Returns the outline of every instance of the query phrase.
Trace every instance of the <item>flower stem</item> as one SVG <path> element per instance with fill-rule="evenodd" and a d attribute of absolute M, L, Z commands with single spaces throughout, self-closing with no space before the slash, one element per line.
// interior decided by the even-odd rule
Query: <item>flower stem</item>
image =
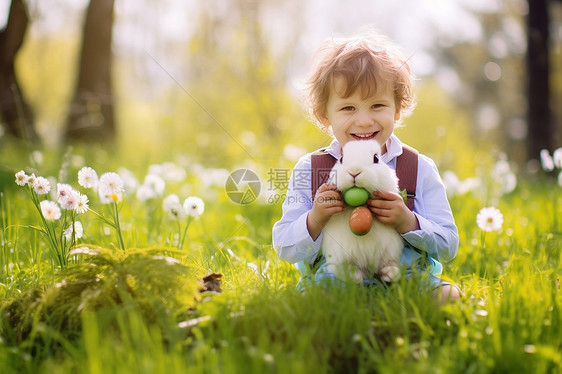
<path fill-rule="evenodd" d="M 66 262 L 62 254 L 62 250 L 56 239 L 56 235 L 54 225 L 54 223 L 50 225 L 45 218 L 41 209 L 40 205 L 40 201 L 38 196 L 33 190 L 30 185 L 28 191 L 32 201 L 38 212 L 43 224 L 44 228 L 44 232 L 48 243 L 51 250 L 51 255 L 58 263 L 61 268 L 65 268 Z"/>
<path fill-rule="evenodd" d="M 119 243 L 120 246 L 123 251 L 125 251 L 125 247 L 123 239 L 118 215 L 118 210 L 117 203 L 115 200 L 113 204 L 114 206 L 114 211 L 115 227 L 117 232 Z"/>
<path fill-rule="evenodd" d="M 188 219 L 186 226 L 184 230 L 183 234 L 180 239 L 181 239 L 180 242 L 178 249 L 183 249 L 183 247 L 186 235 L 188 228 L 189 227 L 193 217 L 191 216 L 189 216 Z"/>

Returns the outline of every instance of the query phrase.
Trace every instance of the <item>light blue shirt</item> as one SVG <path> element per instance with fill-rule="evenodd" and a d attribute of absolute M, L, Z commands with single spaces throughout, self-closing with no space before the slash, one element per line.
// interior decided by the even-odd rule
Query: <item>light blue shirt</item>
<path fill-rule="evenodd" d="M 416 191 L 414 212 L 420 225 L 420 229 L 402 234 L 403 239 L 410 246 L 426 252 L 435 259 L 441 261 L 448 261 L 456 257 L 459 241 L 458 233 L 444 187 L 435 164 L 431 159 L 419 153 Z M 304 260 L 309 263 L 313 263 L 320 249 L 322 238 L 322 232 L 315 241 L 310 236 L 306 224 L 308 212 L 312 209 L 311 176 L 311 152 L 300 158 L 293 170 L 282 209 L 283 213 L 281 218 L 273 227 L 272 239 L 274 248 L 280 258 L 291 263 L 296 263 Z M 396 159 L 402 152 L 402 142 L 393 134 L 386 143 L 387 151 L 380 159 L 395 170 L 396 166 Z M 341 156 L 341 145 L 334 139 L 326 151 L 339 160 Z"/>

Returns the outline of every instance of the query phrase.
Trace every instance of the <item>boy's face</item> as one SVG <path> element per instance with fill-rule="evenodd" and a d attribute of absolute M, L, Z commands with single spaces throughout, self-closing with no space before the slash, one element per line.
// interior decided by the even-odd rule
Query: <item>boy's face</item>
<path fill-rule="evenodd" d="M 386 152 L 385 144 L 392 134 L 395 123 L 400 117 L 400 113 L 395 104 L 392 86 L 388 84 L 380 89 L 371 97 L 364 99 L 361 94 L 361 90 L 357 89 L 347 98 L 341 97 L 339 93 L 344 92 L 345 84 L 342 77 L 335 77 L 334 81 L 326 107 L 325 115 L 321 118 L 323 125 L 327 127 L 331 126 L 335 137 L 342 147 L 350 140 L 360 140 L 375 139 L 381 146 L 382 154 Z"/>

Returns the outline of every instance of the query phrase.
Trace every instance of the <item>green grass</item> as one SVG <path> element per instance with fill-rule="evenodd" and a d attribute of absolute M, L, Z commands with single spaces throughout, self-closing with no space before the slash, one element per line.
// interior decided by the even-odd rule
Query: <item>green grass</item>
<path fill-rule="evenodd" d="M 462 240 L 457 258 L 445 266 L 445 276 L 459 283 L 466 295 L 461 301 L 441 306 L 428 294 L 420 294 L 414 281 L 403 280 L 387 289 L 363 289 L 349 285 L 331 289 L 311 288 L 304 294 L 296 293 L 297 273 L 291 265 L 279 260 L 271 246 L 271 225 L 281 216 L 280 205 L 260 204 L 241 206 L 231 203 L 220 186 L 203 189 L 193 174 L 188 179 L 191 194 L 202 196 L 206 205 L 202 218 L 191 223 L 183 251 L 174 249 L 179 229 L 161 210 L 161 198 L 144 204 L 127 195 L 119 211 L 126 251 L 120 250 L 116 232 L 90 213 L 80 217 L 86 232 L 77 247 L 89 244 L 87 252 L 72 259 L 67 269 L 59 269 L 51 262 L 44 237 L 38 231 L 19 226 L 40 225 L 39 216 L 24 191 L 12 183 L 13 174 L 5 173 L 1 175 L 3 190 L 0 200 L 1 245 L 0 250 L 0 360 L 3 373 L 106 373 L 110 372 L 131 373 L 187 372 L 194 373 L 469 373 L 562 373 L 562 295 L 560 284 L 562 257 L 561 187 L 549 181 L 521 183 L 513 193 L 498 197 L 497 204 L 505 219 L 501 232 L 482 234 L 474 219 L 486 200 L 472 194 L 453 197 L 451 203 Z M 222 294 L 199 293 L 197 278 L 211 271 L 223 273 Z M 168 184 L 167 193 L 174 192 L 185 198 L 182 185 Z M 103 212 L 105 208 L 91 198 L 91 206 Z"/>

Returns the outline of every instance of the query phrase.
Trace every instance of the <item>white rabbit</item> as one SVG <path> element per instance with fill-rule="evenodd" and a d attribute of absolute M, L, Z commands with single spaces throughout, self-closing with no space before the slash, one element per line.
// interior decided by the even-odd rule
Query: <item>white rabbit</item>
<path fill-rule="evenodd" d="M 404 244 L 401 236 L 396 230 L 374 218 L 370 231 L 362 236 L 354 235 L 349 226 L 349 220 L 353 207 L 347 206 L 344 211 L 333 215 L 323 229 L 321 248 L 326 260 L 326 269 L 342 279 L 350 277 L 359 283 L 366 279 L 371 279 L 376 275 L 385 282 L 392 282 L 400 279 L 400 258 Z M 338 190 L 343 192 L 354 185 L 365 188 L 373 198 L 373 191 L 387 191 L 398 192 L 398 182 L 395 172 L 383 162 L 379 162 L 381 151 L 380 145 L 374 140 L 347 141 L 342 150 L 343 158 L 333 166 L 331 177 Z"/>

